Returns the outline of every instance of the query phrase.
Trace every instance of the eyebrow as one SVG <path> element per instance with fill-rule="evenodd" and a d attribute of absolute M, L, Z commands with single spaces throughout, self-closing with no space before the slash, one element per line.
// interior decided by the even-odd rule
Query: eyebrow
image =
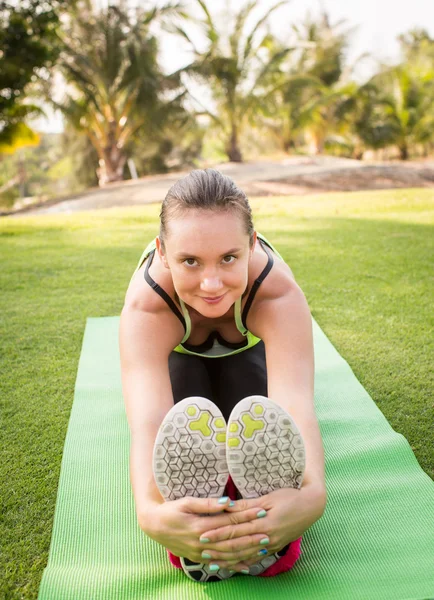
<path fill-rule="evenodd" d="M 178 258 L 192 258 L 196 259 L 201 257 L 194 256 L 193 254 L 190 254 L 182 252 L 183 253 L 175 253 L 175 257 Z M 236 253 L 242 250 L 242 248 L 233 248 L 228 251 L 222 254 L 220 257 L 224 257 L 228 255 Z"/>

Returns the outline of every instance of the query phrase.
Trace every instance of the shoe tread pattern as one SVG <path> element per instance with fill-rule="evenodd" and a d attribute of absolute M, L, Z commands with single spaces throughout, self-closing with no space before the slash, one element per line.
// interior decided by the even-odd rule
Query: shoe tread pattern
<path fill-rule="evenodd" d="M 163 419 L 154 445 L 153 462 L 154 475 L 157 486 L 165 500 L 175 500 L 186 496 L 201 497 L 222 497 L 228 478 L 228 469 L 226 459 L 226 423 L 221 412 L 215 404 L 207 399 L 199 397 L 189 397 L 175 404 Z M 217 573 L 210 571 L 208 564 L 194 562 L 181 556 L 180 561 L 185 574 L 194 581 L 207 582 L 219 581 L 232 577 L 228 569 L 221 569 Z"/>
<path fill-rule="evenodd" d="M 256 498 L 267 494 L 274 490 L 287 487 L 300 489 L 302 483 L 305 466 L 305 448 L 300 432 L 289 414 L 281 407 L 267 398 L 260 396 L 253 396 L 244 399 L 235 406 L 228 420 L 227 455 L 228 466 L 232 478 L 243 498 Z M 277 562 L 288 551 L 289 543 L 278 552 L 265 557 L 257 563 L 249 567 L 250 575 L 258 575 Z"/>

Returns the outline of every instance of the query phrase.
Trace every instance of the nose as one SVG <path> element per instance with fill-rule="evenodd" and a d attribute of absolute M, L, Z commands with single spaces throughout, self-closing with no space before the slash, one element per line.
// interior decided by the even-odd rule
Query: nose
<path fill-rule="evenodd" d="M 218 292 L 223 290 L 222 282 L 219 277 L 215 276 L 207 276 L 202 279 L 200 286 L 201 291 L 205 293 L 209 293 L 213 295 L 218 295 Z"/>

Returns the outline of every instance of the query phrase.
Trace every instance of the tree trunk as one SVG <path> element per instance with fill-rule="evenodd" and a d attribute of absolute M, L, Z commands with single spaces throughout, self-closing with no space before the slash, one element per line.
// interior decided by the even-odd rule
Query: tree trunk
<path fill-rule="evenodd" d="M 114 146 L 111 150 L 105 149 L 104 154 L 104 158 L 100 158 L 99 163 L 100 166 L 97 172 L 99 186 L 102 187 L 109 183 L 121 181 L 123 180 L 123 171 L 126 160 L 126 158 L 123 154 L 119 152 L 118 148 Z"/>
<path fill-rule="evenodd" d="M 109 123 L 109 130 L 107 138 L 107 145 L 100 150 L 99 155 L 99 163 L 100 167 L 97 172 L 99 186 L 102 187 L 106 184 L 123 180 L 123 171 L 126 160 L 126 157 L 121 148 L 119 148 L 115 133 L 116 123 Z"/>
<path fill-rule="evenodd" d="M 406 143 L 404 141 L 399 147 L 400 155 L 400 159 L 403 160 L 408 160 L 409 156 L 408 147 Z"/>
<path fill-rule="evenodd" d="M 238 145 L 238 134 L 237 129 L 235 124 L 232 124 L 232 129 L 229 144 L 226 151 L 229 159 L 232 162 L 243 162 L 241 152 Z"/>
<path fill-rule="evenodd" d="M 286 153 L 290 153 L 291 149 L 295 148 L 294 147 L 294 144 L 291 138 L 284 138 L 283 141 L 283 148 Z"/>

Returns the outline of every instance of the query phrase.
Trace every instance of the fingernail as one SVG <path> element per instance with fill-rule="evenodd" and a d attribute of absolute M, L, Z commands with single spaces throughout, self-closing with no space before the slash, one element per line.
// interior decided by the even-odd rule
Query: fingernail
<path fill-rule="evenodd" d="M 229 507 L 231 507 L 235 506 L 235 502 L 233 501 L 232 500 L 229 504 Z"/>
<path fill-rule="evenodd" d="M 221 497 L 218 501 L 219 504 L 225 504 L 229 498 L 228 496 L 223 496 L 225 497 Z"/>
<path fill-rule="evenodd" d="M 229 570 L 230 575 L 231 574 L 233 574 L 237 571 L 233 570 Z"/>
<path fill-rule="evenodd" d="M 259 543 L 262 545 L 267 544 L 269 544 L 269 538 L 265 537 L 267 538 L 263 538 L 262 541 L 261 539 Z"/>
<path fill-rule="evenodd" d="M 200 543 L 209 543 L 210 540 L 207 538 L 200 538 Z"/>
<path fill-rule="evenodd" d="M 244 569 L 240 571 L 242 572 L 241 573 L 245 574 L 249 574 L 249 570 L 248 569 Z"/>
<path fill-rule="evenodd" d="M 214 564 L 210 564 L 209 569 L 210 567 L 210 571 L 215 572 L 217 572 L 218 571 L 220 567 L 218 565 Z"/>
<path fill-rule="evenodd" d="M 208 553 L 204 551 L 203 550 L 202 555 L 201 553 L 202 558 L 207 559 L 211 559 L 211 555 Z"/>
<path fill-rule="evenodd" d="M 260 555 L 264 555 L 268 553 L 267 549 L 263 549 L 261 550 L 256 554 Z"/>
<path fill-rule="evenodd" d="M 257 518 L 261 518 L 266 516 L 266 511 L 262 509 L 262 510 L 257 513 Z"/>

